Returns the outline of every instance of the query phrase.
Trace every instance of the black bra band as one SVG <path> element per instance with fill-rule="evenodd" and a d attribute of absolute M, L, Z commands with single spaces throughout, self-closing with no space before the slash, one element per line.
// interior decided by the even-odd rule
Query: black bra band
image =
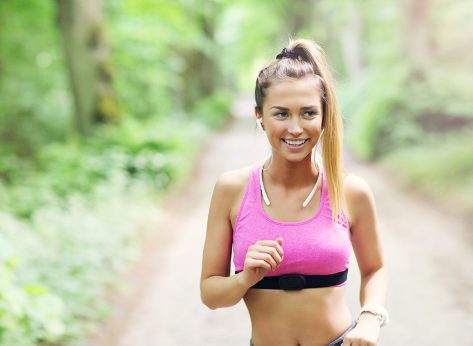
<path fill-rule="evenodd" d="M 348 268 L 345 271 L 327 275 L 311 275 L 293 274 L 289 274 L 278 276 L 273 276 L 265 277 L 260 281 L 250 288 L 265 289 L 299 290 L 307 288 L 317 288 L 335 286 L 343 283 L 347 280 L 348 272 Z M 236 271 L 235 274 L 240 273 Z"/>

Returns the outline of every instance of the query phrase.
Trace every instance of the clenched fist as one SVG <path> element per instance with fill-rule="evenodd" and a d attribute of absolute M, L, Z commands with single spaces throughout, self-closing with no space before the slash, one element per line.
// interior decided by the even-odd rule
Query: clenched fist
<path fill-rule="evenodd" d="M 283 241 L 282 237 L 275 240 L 259 240 L 249 247 L 245 258 L 244 267 L 242 272 L 243 280 L 249 288 L 261 280 L 265 276 L 268 271 L 277 269 L 284 258 L 284 253 L 282 247 Z"/>

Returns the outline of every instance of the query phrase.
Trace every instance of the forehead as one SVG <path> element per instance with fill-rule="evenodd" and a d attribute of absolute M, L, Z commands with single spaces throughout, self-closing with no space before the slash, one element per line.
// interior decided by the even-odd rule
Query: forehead
<path fill-rule="evenodd" d="M 264 108 L 273 106 L 274 105 L 282 106 L 287 108 L 300 107 L 310 104 L 315 104 L 320 105 L 321 101 L 321 85 L 319 79 L 312 77 L 308 77 L 300 79 L 286 79 L 272 82 L 271 86 L 266 90 L 266 98 L 264 104 Z"/>

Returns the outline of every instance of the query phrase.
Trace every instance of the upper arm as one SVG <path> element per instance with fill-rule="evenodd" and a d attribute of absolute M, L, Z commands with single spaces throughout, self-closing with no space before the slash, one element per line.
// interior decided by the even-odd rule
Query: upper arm
<path fill-rule="evenodd" d="M 375 202 L 373 192 L 365 180 L 357 176 L 350 174 L 345 180 L 347 202 L 352 221 L 351 230 L 351 239 L 352 245 L 360 270 L 362 277 L 384 266 L 383 265 L 383 255 L 380 241 Z"/>
<path fill-rule="evenodd" d="M 230 213 L 235 193 L 235 189 L 234 178 L 227 173 L 221 176 L 217 181 L 214 188 L 211 200 L 208 217 L 206 235 L 203 253 L 201 280 L 205 279 L 212 276 L 229 276 L 230 272 L 230 265 L 232 246 L 232 228 L 230 218 Z"/>

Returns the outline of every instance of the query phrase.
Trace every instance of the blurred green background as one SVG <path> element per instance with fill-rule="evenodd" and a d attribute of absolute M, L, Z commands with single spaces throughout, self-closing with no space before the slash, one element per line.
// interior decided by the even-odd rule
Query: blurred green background
<path fill-rule="evenodd" d="M 473 4 L 468 0 L 384 0 L 322 0 L 292 1 L 270 0 L 174 0 L 1 0 L 0 5 L 0 345 L 80 345 L 95 323 L 111 311 L 102 298 L 103 292 L 113 286 L 117 273 L 123 272 L 136 257 L 138 245 L 146 230 L 137 226 L 145 214 L 150 212 L 166 191 L 184 179 L 204 139 L 229 121 L 229 106 L 238 94 L 252 91 L 258 70 L 287 45 L 289 37 L 314 38 L 326 51 L 335 76 L 345 123 L 347 147 L 361 159 L 378 162 L 407 184 L 439 199 L 454 201 L 465 213 L 473 213 Z"/>

